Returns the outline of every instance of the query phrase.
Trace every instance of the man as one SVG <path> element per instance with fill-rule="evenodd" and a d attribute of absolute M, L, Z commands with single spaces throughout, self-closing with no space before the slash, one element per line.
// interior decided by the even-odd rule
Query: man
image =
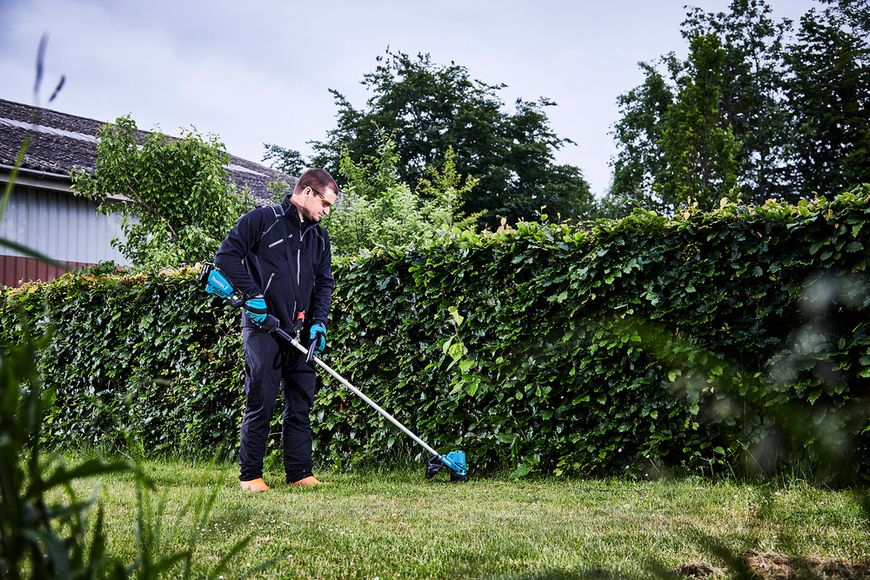
<path fill-rule="evenodd" d="M 280 205 L 255 209 L 242 217 L 223 242 L 215 258 L 215 263 L 246 298 L 246 308 L 242 320 L 245 355 L 245 412 L 240 434 L 240 485 L 243 490 L 262 492 L 269 489 L 263 479 L 263 463 L 270 422 L 279 386 L 283 386 L 284 407 L 282 425 L 283 455 L 287 483 L 296 486 L 315 486 L 321 484 L 312 474 L 310 410 L 315 392 L 316 377 L 313 369 L 306 364 L 304 355 L 261 328 L 269 313 L 278 318 L 281 328 L 293 335 L 300 331 L 302 337 L 318 341 L 314 353 L 319 354 L 325 348 L 326 328 L 334 283 L 331 267 L 331 248 L 326 230 L 318 223 L 322 217 L 329 214 L 339 192 L 334 179 L 323 169 L 309 169 L 298 178 L 292 194 L 288 194 Z"/>

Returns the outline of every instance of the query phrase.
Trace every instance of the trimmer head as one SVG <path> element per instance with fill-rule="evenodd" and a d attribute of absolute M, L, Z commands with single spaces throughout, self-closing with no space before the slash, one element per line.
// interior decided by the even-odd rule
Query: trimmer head
<path fill-rule="evenodd" d="M 426 476 L 427 479 L 434 477 L 441 469 L 446 468 L 451 469 L 451 481 L 456 482 L 468 482 L 468 476 L 466 458 L 464 451 L 458 450 L 454 450 L 445 455 L 436 455 L 429 459 L 427 463 Z"/>

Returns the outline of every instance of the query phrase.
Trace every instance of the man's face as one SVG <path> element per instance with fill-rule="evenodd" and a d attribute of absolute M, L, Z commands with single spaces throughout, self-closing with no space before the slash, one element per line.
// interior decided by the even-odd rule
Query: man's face
<path fill-rule="evenodd" d="M 323 216 L 329 215 L 332 206 L 338 197 L 332 189 L 325 189 L 322 193 L 309 186 L 302 191 L 304 195 L 300 209 L 303 218 L 308 221 L 319 222 Z"/>

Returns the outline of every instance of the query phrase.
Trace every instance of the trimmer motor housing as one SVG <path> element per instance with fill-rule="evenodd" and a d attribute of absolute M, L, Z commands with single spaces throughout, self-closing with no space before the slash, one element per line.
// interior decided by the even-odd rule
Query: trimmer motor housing
<path fill-rule="evenodd" d="M 232 300 L 237 298 L 235 289 L 222 272 L 211 263 L 204 263 L 201 268 L 199 278 L 200 283 L 205 285 L 206 292 L 224 299 Z"/>

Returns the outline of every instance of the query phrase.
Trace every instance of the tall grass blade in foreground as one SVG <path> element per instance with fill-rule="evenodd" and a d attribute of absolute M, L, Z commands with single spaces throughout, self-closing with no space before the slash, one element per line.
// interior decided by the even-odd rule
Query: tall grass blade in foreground
<path fill-rule="evenodd" d="M 184 577 L 189 577 L 193 552 L 200 535 L 192 533 L 185 550 L 167 555 L 156 562 L 151 560 L 154 536 L 159 541 L 163 511 L 150 512 L 150 491 L 154 486 L 138 465 L 125 461 L 108 461 L 92 458 L 70 467 L 56 455 L 45 456 L 40 447 L 44 411 L 54 401 L 54 391 L 44 389 L 36 366 L 37 352 L 49 343 L 51 331 L 35 341 L 26 318 L 21 312 L 22 340 L 15 344 L 0 344 L 0 496 L 3 508 L 0 512 L 0 575 L 4 578 L 127 578 L 132 572 L 139 578 L 158 578 L 184 560 Z M 136 529 L 140 550 L 136 563 L 128 568 L 106 552 L 105 509 L 99 505 L 92 533 L 88 537 L 88 512 L 97 502 L 99 485 L 87 500 L 78 500 L 74 485 L 84 479 L 101 477 L 120 473 L 131 473 L 134 477 L 140 506 Z M 21 145 L 0 203 L 0 220 L 4 215 L 30 141 L 29 133 Z M 65 265 L 14 241 L 0 237 L 0 245 L 63 269 L 68 269 Z M 214 492 L 205 499 L 194 502 L 196 529 L 204 527 L 215 499 Z M 42 79 L 47 38 L 44 34 L 38 50 L 34 94 L 37 101 Z M 225 558 L 238 554 L 251 541 L 249 537 L 236 543 Z M 55 98 L 64 85 L 62 76 L 49 101 Z M 187 516 L 184 509 L 179 518 Z M 59 496 L 66 500 L 51 500 Z"/>

